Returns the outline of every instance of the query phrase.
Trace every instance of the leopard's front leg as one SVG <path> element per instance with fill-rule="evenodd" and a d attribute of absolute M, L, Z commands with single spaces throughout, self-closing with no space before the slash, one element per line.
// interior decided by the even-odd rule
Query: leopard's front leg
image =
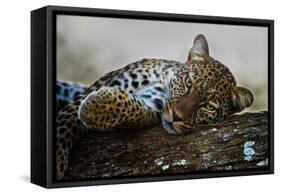
<path fill-rule="evenodd" d="M 78 112 L 79 118 L 86 127 L 92 129 L 104 130 L 108 129 L 117 128 L 138 128 L 146 126 L 150 126 L 159 123 L 159 119 L 157 113 L 153 111 L 142 103 L 139 99 L 118 87 L 101 87 L 98 91 L 94 91 L 87 96 L 81 103 Z"/>

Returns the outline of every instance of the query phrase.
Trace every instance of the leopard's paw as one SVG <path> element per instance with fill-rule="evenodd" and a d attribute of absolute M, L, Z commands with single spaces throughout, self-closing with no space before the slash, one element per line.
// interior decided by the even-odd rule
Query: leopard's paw
<path fill-rule="evenodd" d="M 125 110 L 127 103 L 128 94 L 125 94 L 120 88 L 116 87 L 101 87 L 98 91 L 94 91 L 87 96 L 81 103 L 78 112 L 79 118 L 82 122 L 87 128 L 102 129 L 108 129 L 113 128 L 124 119 L 121 115 L 122 112 L 125 112 Z"/>

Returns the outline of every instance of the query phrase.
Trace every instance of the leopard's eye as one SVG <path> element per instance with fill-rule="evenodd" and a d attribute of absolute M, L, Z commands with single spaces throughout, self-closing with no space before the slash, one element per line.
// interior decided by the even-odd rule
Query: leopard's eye
<path fill-rule="evenodd" d="M 190 87 L 192 86 L 192 82 L 190 78 L 187 78 L 186 81 L 187 86 Z"/>
<path fill-rule="evenodd" d="M 208 111 L 212 111 L 216 110 L 216 107 L 209 103 L 205 105 L 205 107 Z"/>

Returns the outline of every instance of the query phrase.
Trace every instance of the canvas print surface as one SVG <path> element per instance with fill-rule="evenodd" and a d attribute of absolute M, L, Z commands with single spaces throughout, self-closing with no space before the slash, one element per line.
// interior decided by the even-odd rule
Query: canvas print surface
<path fill-rule="evenodd" d="M 56 93 L 56 159 L 55 163 L 57 180 L 103 179 L 117 178 L 157 176 L 251 170 L 264 168 L 268 168 L 269 149 L 268 130 L 268 28 L 264 27 L 197 23 L 160 21 L 82 16 L 58 15 L 56 19 L 57 80 Z"/>

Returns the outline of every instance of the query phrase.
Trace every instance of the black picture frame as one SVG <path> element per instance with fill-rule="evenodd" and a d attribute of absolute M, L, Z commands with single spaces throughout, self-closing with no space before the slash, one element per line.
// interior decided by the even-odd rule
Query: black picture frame
<path fill-rule="evenodd" d="M 100 9 L 71 7 L 51 6 L 47 6 L 31 12 L 31 182 L 38 185 L 48 188 L 96 185 L 159 181 L 176 180 L 202 178 L 222 177 L 248 175 L 269 174 L 274 173 L 274 76 L 274 20 L 269 20 L 253 19 L 207 16 L 161 13 Z M 269 128 L 269 161 L 268 168 L 255 170 L 231 171 L 218 172 L 194 174 L 182 174 L 170 176 L 132 177 L 116 178 L 96 180 L 58 181 L 54 178 L 54 134 L 55 118 L 56 114 L 55 109 L 56 62 L 56 18 L 57 14 L 105 17 L 124 18 L 151 20 L 175 21 L 214 24 L 226 24 L 246 26 L 259 26 L 268 28 L 268 82 L 269 110 L 268 112 L 269 120 L 268 124 Z"/>

